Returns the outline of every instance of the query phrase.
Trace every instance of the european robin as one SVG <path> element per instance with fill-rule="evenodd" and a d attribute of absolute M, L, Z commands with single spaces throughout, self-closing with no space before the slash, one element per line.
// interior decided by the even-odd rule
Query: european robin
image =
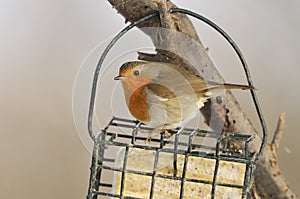
<path fill-rule="evenodd" d="M 135 118 L 153 129 L 147 139 L 149 141 L 153 133 L 159 133 L 168 132 L 168 130 L 173 130 L 185 124 L 194 118 L 199 110 L 209 98 L 215 97 L 218 90 L 229 89 L 254 89 L 252 86 L 232 84 L 225 84 L 207 81 L 206 81 L 201 77 L 192 73 L 179 65 L 160 62 L 150 62 L 134 61 L 125 63 L 120 68 L 119 75 L 114 78 L 114 80 L 121 80 L 126 102 L 130 112 Z"/>

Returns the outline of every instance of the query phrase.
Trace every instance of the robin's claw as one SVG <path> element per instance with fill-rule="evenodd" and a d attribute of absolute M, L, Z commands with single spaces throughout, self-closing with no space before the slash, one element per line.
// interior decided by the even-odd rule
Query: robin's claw
<path fill-rule="evenodd" d="M 155 129 L 151 130 L 148 136 L 145 141 L 145 142 L 149 142 L 150 143 L 152 136 L 159 132 L 159 131 L 156 127 Z"/>
<path fill-rule="evenodd" d="M 176 132 L 172 130 L 164 130 L 164 138 L 167 139 L 171 137 L 175 134 L 176 134 Z"/>
<path fill-rule="evenodd" d="M 145 142 L 151 143 L 150 142 L 152 137 L 151 136 L 150 134 L 146 139 Z"/>
<path fill-rule="evenodd" d="M 152 138 L 152 136 L 159 133 L 164 135 L 164 138 L 168 139 L 169 138 L 175 134 L 176 132 L 176 131 L 168 129 L 165 129 L 166 125 L 161 125 L 163 126 L 159 126 L 151 130 L 144 130 L 139 127 L 136 128 L 137 133 L 145 133 L 149 134 L 147 138 L 146 137 L 145 142 L 150 142 Z"/>
<path fill-rule="evenodd" d="M 145 141 L 146 142 L 150 142 L 151 140 L 151 136 L 153 135 L 153 131 L 155 130 L 144 130 L 138 127 L 136 129 L 137 133 L 141 133 L 145 134 L 145 133 L 149 134 Z"/>

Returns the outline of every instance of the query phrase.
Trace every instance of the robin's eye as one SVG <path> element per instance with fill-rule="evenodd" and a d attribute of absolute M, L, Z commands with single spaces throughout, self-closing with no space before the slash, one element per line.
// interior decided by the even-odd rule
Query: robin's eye
<path fill-rule="evenodd" d="M 140 71 L 136 70 L 132 73 L 136 76 L 138 76 L 140 73 Z"/>

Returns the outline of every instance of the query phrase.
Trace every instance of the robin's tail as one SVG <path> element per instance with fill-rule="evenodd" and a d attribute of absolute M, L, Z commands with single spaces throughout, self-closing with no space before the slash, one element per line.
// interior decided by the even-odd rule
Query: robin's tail
<path fill-rule="evenodd" d="M 249 89 L 256 90 L 256 88 L 252 86 L 248 85 L 245 85 L 231 84 L 226 83 L 222 85 L 225 87 L 223 88 L 228 89 L 238 89 L 247 90 Z"/>
<path fill-rule="evenodd" d="M 215 96 L 220 94 L 220 91 L 235 89 L 248 90 L 252 89 L 255 90 L 256 90 L 256 88 L 252 86 L 246 85 L 233 84 L 227 83 L 221 84 L 215 83 L 211 84 L 210 82 L 210 86 L 206 89 L 201 91 L 207 92 L 209 96 Z"/>

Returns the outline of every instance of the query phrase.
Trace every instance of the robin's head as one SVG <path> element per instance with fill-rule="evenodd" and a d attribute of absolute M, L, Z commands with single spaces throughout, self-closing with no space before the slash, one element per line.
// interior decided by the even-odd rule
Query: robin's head
<path fill-rule="evenodd" d="M 147 62 L 134 61 L 136 62 L 127 62 L 122 65 L 119 70 L 119 75 L 114 78 L 114 80 L 121 80 L 123 84 L 124 83 L 132 84 L 141 86 L 141 85 L 150 83 L 157 76 L 155 67 L 151 67 Z"/>

